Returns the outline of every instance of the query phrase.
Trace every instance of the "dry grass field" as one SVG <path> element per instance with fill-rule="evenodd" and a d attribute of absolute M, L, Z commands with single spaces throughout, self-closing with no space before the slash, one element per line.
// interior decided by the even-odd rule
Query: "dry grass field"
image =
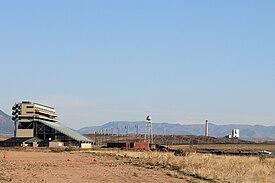
<path fill-rule="evenodd" d="M 235 150 L 250 151 L 248 150 L 255 151 L 259 151 L 263 150 L 274 151 L 275 153 L 275 144 L 203 144 L 199 145 L 191 145 L 193 146 L 187 145 L 180 145 L 168 146 L 175 149 L 180 149 L 187 150 L 191 148 L 196 149 L 208 149 L 225 150 Z"/>
<path fill-rule="evenodd" d="M 149 152 L 116 151 L 98 151 L 97 153 L 111 154 L 117 156 L 128 157 L 135 158 L 144 163 L 155 167 L 159 166 L 168 168 L 175 171 L 171 174 L 177 177 L 184 176 L 191 176 L 203 180 L 211 182 L 261 182 L 261 183 L 265 182 L 269 183 L 271 182 L 275 182 L 275 158 L 246 157 L 234 156 L 221 156 L 206 154 L 195 154 L 191 153 L 184 156 L 177 156 L 173 153 Z"/>
<path fill-rule="evenodd" d="M 82 151 L 67 151 L 40 149 L 35 150 L 29 149 L 23 150 L 0 150 L 0 182 L 96 182 L 164 182 L 238 182 L 242 183 L 258 182 L 262 183 L 267 182 L 275 182 L 275 158 L 248 157 L 244 156 L 221 156 L 206 154 L 187 153 L 180 155 L 169 152 L 154 152 L 132 151 L 113 149 L 98 149 Z"/>

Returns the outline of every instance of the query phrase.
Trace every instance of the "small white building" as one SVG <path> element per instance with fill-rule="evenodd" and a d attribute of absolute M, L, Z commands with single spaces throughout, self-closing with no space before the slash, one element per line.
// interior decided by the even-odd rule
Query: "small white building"
<path fill-rule="evenodd" d="M 230 134 L 224 137 L 229 138 L 231 139 L 232 138 L 240 138 L 240 130 L 238 129 L 232 129 L 231 134 Z"/>
<path fill-rule="evenodd" d="M 232 138 L 239 138 L 240 136 L 240 130 L 238 129 L 232 129 Z"/>

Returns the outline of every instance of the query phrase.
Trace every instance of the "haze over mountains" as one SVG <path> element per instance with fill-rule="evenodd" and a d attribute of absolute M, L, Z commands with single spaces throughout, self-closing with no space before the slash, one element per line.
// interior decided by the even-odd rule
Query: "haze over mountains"
<path fill-rule="evenodd" d="M 236 128 L 240 129 L 241 138 L 244 139 L 275 139 L 275 126 L 252 125 L 234 124 L 222 125 L 218 125 L 211 123 L 209 125 L 209 135 L 216 137 L 222 137 L 230 133 L 231 129 Z M 97 131 L 102 131 L 110 133 L 112 132 L 116 134 L 119 132 L 121 134 L 125 134 L 128 129 L 128 133 L 145 133 L 146 129 L 145 122 L 143 121 L 129 122 L 131 121 L 115 121 L 113 122 L 109 122 L 104 124 L 100 126 L 95 126 L 85 127 L 78 130 L 79 132 L 84 134 L 93 133 Z M 153 132 L 156 134 L 164 134 L 187 135 L 204 135 L 204 124 L 197 124 L 185 125 L 177 123 L 178 124 L 164 123 L 153 123 Z M 10 116 L 0 110 L 0 134 L 13 134 L 14 128 L 13 123 Z"/>
<path fill-rule="evenodd" d="M 12 121 L 11 117 L 2 111 L 0 109 L 0 134 L 12 134 L 14 130 L 14 125 Z"/>
<path fill-rule="evenodd" d="M 222 125 L 218 125 L 211 123 L 209 125 L 209 135 L 216 137 L 222 137 L 230 134 L 231 130 L 235 128 L 240 129 L 241 139 L 266 139 L 268 140 L 275 139 L 275 126 L 252 125 L 234 124 Z M 113 122 L 109 122 L 100 126 L 85 127 L 78 130 L 79 132 L 85 134 L 97 132 L 103 130 L 105 133 L 107 128 L 108 133 L 112 132 L 116 134 L 119 132 L 121 134 L 125 134 L 128 129 L 128 133 L 145 133 L 146 129 L 145 122 L 143 121 L 132 122 L 126 121 L 115 121 Z M 180 124 L 160 123 L 153 123 L 153 132 L 156 134 L 164 134 L 187 135 L 204 135 L 204 124 L 198 124 L 184 125 Z"/>

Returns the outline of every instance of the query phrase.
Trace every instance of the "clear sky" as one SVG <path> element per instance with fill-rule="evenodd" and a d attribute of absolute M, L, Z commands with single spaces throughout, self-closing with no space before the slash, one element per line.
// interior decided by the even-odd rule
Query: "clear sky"
<path fill-rule="evenodd" d="M 156 0 L 122 1 L 87 1 L 51 1 L 1 1 L 0 6 L 0 108 L 9 113 L 14 102 L 22 100 L 30 100 L 47 104 L 55 107 L 60 115 L 60 121 L 74 128 L 92 125 L 114 120 L 143 120 L 147 114 L 152 114 L 154 122 L 178 122 L 184 124 L 201 123 L 206 119 L 217 124 L 238 123 L 275 125 L 275 1 L 185 1 L 181 0 L 167 1 Z"/>

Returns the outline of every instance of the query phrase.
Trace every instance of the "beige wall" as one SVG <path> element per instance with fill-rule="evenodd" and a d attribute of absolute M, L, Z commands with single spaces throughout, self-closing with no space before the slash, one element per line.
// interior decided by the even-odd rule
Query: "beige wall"
<path fill-rule="evenodd" d="M 88 149 L 88 148 L 92 148 L 92 147 L 91 143 L 81 143 L 81 148 Z"/>
<path fill-rule="evenodd" d="M 42 118 L 47 120 L 48 119 L 53 120 L 51 121 L 56 121 L 56 119 L 53 119 L 57 117 L 57 114 L 56 114 L 54 109 L 48 108 L 37 104 L 29 103 L 22 103 L 21 110 L 21 117 L 24 118 L 30 118 L 37 117 Z"/>
<path fill-rule="evenodd" d="M 49 142 L 49 147 L 63 147 L 64 145 L 64 143 L 62 142 Z"/>
<path fill-rule="evenodd" d="M 32 116 L 34 115 L 35 109 L 33 104 L 22 104 L 21 115 Z M 33 114 L 29 114 L 26 112 L 33 112 Z M 32 108 L 26 108 L 28 107 L 34 107 Z"/>
<path fill-rule="evenodd" d="M 17 129 L 16 133 L 16 137 L 33 137 L 33 129 Z"/>

